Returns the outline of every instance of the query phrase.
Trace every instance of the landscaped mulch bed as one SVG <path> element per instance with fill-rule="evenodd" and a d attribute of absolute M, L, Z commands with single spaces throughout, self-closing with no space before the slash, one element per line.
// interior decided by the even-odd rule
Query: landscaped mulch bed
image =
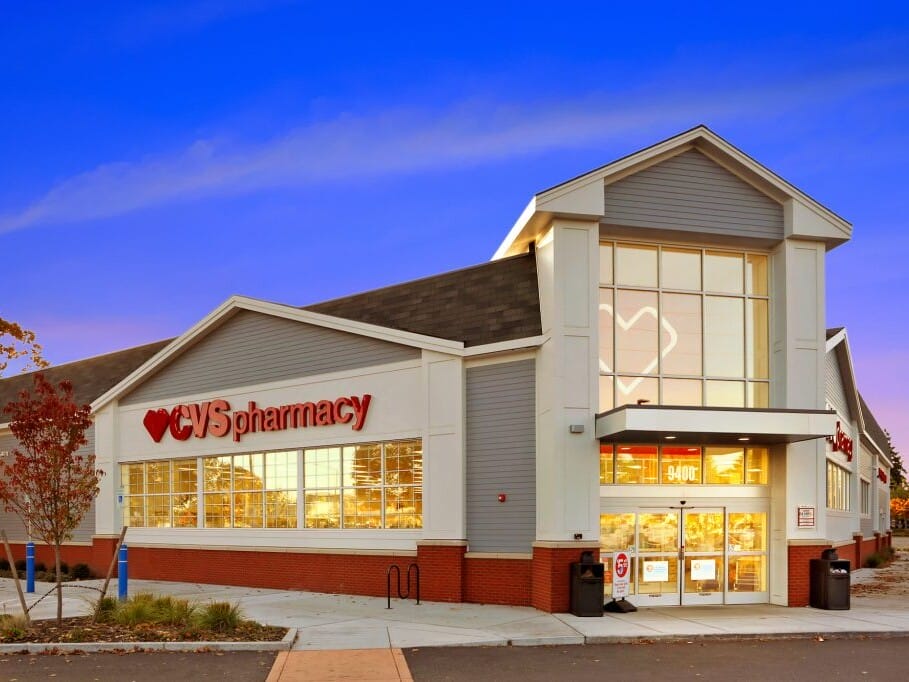
<path fill-rule="evenodd" d="M 893 561 L 888 565 L 876 569 L 872 581 L 851 585 L 851 592 L 853 596 L 883 597 L 898 596 L 909 596 L 909 554 L 905 551 L 898 551 Z"/>
<path fill-rule="evenodd" d="M 10 636 L 0 638 L 0 643 L 54 643 L 69 642 L 78 643 L 101 642 L 166 642 L 197 641 L 202 642 L 225 641 L 280 641 L 287 632 L 286 628 L 262 625 L 247 621 L 230 631 L 222 632 L 179 626 L 171 626 L 160 624 L 140 624 L 132 627 L 109 623 L 97 623 L 90 617 L 64 618 L 60 627 L 54 620 L 33 621 L 30 631 L 14 638 Z"/>

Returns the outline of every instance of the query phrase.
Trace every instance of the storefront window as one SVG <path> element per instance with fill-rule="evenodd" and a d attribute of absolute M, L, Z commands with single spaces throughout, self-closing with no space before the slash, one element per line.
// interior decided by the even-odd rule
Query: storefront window
<path fill-rule="evenodd" d="M 766 255 L 664 246 L 605 242 L 600 245 L 599 339 L 599 411 L 605 411 L 628 404 L 697 405 L 732 407 L 769 407 L 769 261 Z"/>
<path fill-rule="evenodd" d="M 851 510 L 850 490 L 852 473 L 831 461 L 827 461 L 827 508 L 832 510 L 847 511 Z"/>
<path fill-rule="evenodd" d="M 668 484 L 697 484 L 701 482 L 701 452 L 699 447 L 662 447 L 661 452 L 661 482 Z"/>
<path fill-rule="evenodd" d="M 767 485 L 769 478 L 769 450 L 764 447 L 702 447 L 690 445 L 668 446 L 644 445 L 617 445 L 601 444 L 600 449 L 599 481 L 601 485 L 618 484 L 634 484 L 689 485 L 706 484 L 729 485 Z"/>
<path fill-rule="evenodd" d="M 638 445 L 630 446 L 621 445 L 617 448 L 615 468 L 616 478 L 616 483 L 625 484 L 653 484 L 658 483 L 658 448 L 654 446 L 642 446 Z"/>
<path fill-rule="evenodd" d="M 418 528 L 422 526 L 422 446 L 419 440 L 403 441 L 295 450 L 125 464 L 121 465 L 121 483 L 124 494 L 124 522 L 133 527 L 199 527 L 198 494 L 198 476 L 202 476 L 202 526 L 208 528 L 298 528 L 298 500 L 302 493 L 305 528 Z M 303 463 L 301 492 L 298 472 L 301 459 Z"/>
<path fill-rule="evenodd" d="M 745 452 L 743 448 L 709 447 L 705 449 L 705 482 L 709 484 L 720 484 L 727 485 L 744 483 L 744 466 Z"/>

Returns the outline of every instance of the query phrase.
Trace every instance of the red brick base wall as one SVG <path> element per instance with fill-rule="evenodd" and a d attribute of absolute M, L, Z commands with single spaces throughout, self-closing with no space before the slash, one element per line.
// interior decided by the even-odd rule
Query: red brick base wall
<path fill-rule="evenodd" d="M 67 563 L 70 567 L 79 563 L 84 563 L 90 566 L 96 575 L 101 575 L 93 566 L 93 545 L 63 545 L 61 549 L 61 561 Z M 54 552 L 51 546 L 35 543 L 35 552 L 36 562 L 44 563 L 49 571 L 54 567 Z M 15 560 L 25 559 L 25 543 L 9 543 Z M 0 547 L 3 559 L 7 558 Z"/>
<path fill-rule="evenodd" d="M 531 580 L 531 605 L 536 608 L 551 613 L 567 612 L 570 607 L 570 564 L 579 561 L 581 551 L 593 551 L 595 561 L 599 556 L 599 546 L 580 546 L 565 548 L 534 547 Z"/>
<path fill-rule="evenodd" d="M 532 560 L 526 559 L 465 558 L 464 601 L 474 603 L 513 605 L 518 606 L 531 606 L 531 597 L 529 587 L 531 583 Z"/>
<path fill-rule="evenodd" d="M 788 546 L 788 606 L 793 607 L 807 606 L 809 602 L 809 561 L 820 557 L 823 550 L 831 547 L 831 545 L 810 545 L 806 546 Z"/>
<path fill-rule="evenodd" d="M 417 561 L 420 567 L 421 577 L 421 598 L 432 601 L 457 602 L 463 602 L 464 580 L 464 554 L 467 546 L 459 545 L 455 546 L 447 545 L 418 544 L 418 556 Z"/>

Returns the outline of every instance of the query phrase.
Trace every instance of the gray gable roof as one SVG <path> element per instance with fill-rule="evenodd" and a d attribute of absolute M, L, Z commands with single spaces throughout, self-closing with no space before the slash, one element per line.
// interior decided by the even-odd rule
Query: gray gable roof
<path fill-rule="evenodd" d="M 133 371 L 143 364 L 173 339 L 168 339 L 128 349 L 47 368 L 41 371 L 47 380 L 55 384 L 66 379 L 73 385 L 75 403 L 80 404 L 88 404 L 105 393 Z M 0 424 L 9 421 L 9 416 L 4 414 L 3 410 L 7 404 L 16 400 L 21 390 L 32 390 L 34 372 L 0 378 Z"/>
<path fill-rule="evenodd" d="M 463 269 L 307 306 L 306 310 L 380 326 L 462 342 L 470 346 L 524 338 L 541 334 L 541 325 L 535 256 L 531 252 Z M 80 404 L 90 403 L 108 391 L 174 339 L 169 339 L 58 366 L 42 370 L 48 380 L 55 383 L 68 379 L 73 385 L 75 401 Z M 0 379 L 0 423 L 7 421 L 1 410 L 16 399 L 21 391 L 32 387 L 33 372 Z"/>
<path fill-rule="evenodd" d="M 883 429 L 877 421 L 867 404 L 862 395 L 859 392 L 859 400 L 866 431 L 873 441 L 889 458 L 891 454 L 887 436 Z"/>
<path fill-rule="evenodd" d="M 534 336 L 542 334 L 535 254 L 525 253 L 512 257 L 491 261 L 484 264 L 307 306 L 305 310 L 395 329 L 463 342 L 467 347 Z"/>

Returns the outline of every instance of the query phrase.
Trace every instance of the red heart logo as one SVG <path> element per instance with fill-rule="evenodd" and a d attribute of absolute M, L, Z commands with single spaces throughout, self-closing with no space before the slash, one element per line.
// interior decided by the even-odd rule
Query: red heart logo
<path fill-rule="evenodd" d="M 160 441 L 167 430 L 170 422 L 170 413 L 164 409 L 149 410 L 143 419 L 143 423 L 150 435 L 156 443 Z"/>

